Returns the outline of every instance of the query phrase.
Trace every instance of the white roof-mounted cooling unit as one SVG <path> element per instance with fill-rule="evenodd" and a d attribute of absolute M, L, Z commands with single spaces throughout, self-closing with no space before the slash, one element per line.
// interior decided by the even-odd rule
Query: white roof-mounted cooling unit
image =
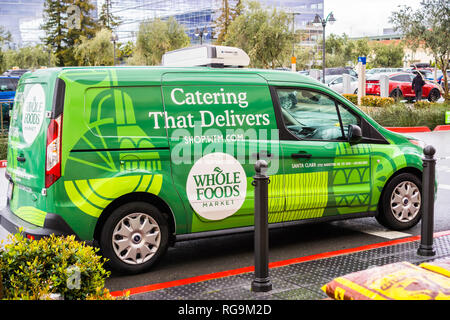
<path fill-rule="evenodd" d="M 165 53 L 162 58 L 162 66 L 181 67 L 205 66 L 222 68 L 225 67 L 244 67 L 248 66 L 250 62 L 250 58 L 242 49 L 233 47 L 209 45 L 203 45 L 201 46 L 190 47 L 172 51 Z"/>

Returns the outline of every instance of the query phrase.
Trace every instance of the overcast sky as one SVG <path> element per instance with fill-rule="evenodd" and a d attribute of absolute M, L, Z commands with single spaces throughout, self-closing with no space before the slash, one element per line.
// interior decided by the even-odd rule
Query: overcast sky
<path fill-rule="evenodd" d="M 393 27 L 389 24 L 388 19 L 392 12 L 398 10 L 398 6 L 409 6 L 416 10 L 420 7 L 421 0 L 324 0 L 324 14 L 325 16 L 332 12 L 336 20 L 334 24 L 326 26 L 326 34 L 333 33 L 339 35 L 346 33 L 349 37 L 371 36 L 383 34 L 383 28 Z"/>

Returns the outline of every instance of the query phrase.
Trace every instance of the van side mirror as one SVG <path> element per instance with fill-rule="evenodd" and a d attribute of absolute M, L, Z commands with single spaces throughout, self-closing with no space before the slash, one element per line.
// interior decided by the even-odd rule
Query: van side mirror
<path fill-rule="evenodd" d="M 354 144 L 359 143 L 362 139 L 362 132 L 361 128 L 357 125 L 353 125 L 352 124 L 348 125 L 348 139 L 349 143 L 353 143 Z"/>

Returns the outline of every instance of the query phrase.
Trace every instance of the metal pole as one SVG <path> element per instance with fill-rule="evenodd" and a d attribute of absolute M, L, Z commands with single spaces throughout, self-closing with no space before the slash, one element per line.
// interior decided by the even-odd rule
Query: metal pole
<path fill-rule="evenodd" d="M 255 196 L 254 200 L 255 214 L 254 251 L 255 249 L 255 274 L 251 286 L 251 290 L 255 292 L 266 292 L 272 290 L 272 284 L 270 280 L 268 267 L 269 261 L 268 256 L 269 248 L 268 235 L 269 237 L 268 222 L 268 189 L 269 177 L 265 174 L 268 166 L 266 161 L 262 160 L 256 160 L 255 167 L 256 174 L 252 183 L 255 188 Z"/>
<path fill-rule="evenodd" d="M 322 21 L 323 31 L 323 73 L 322 82 L 325 83 L 325 64 L 326 66 L 325 59 L 325 52 L 326 40 L 325 33 L 326 21 Z"/>
<path fill-rule="evenodd" d="M 114 62 L 113 61 L 115 67 L 116 65 L 116 42 L 114 39 L 113 44 L 113 48 Z"/>
<path fill-rule="evenodd" d="M 420 245 L 417 251 L 417 254 L 423 256 L 435 256 L 435 251 L 433 247 L 434 213 L 435 178 L 435 173 L 436 159 L 433 157 L 436 151 L 434 147 L 429 145 L 424 148 L 423 168 L 422 189 L 423 196 L 422 209 L 421 234 L 421 238 Z"/>

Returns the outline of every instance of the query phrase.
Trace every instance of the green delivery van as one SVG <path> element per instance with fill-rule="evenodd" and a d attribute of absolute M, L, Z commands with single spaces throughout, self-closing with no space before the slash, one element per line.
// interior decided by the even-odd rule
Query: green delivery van
<path fill-rule="evenodd" d="M 330 220 L 374 216 L 382 225 L 395 230 L 410 228 L 421 218 L 422 147 L 417 140 L 386 130 L 342 96 L 313 79 L 291 72 L 242 68 L 236 57 L 245 53 L 225 47 L 203 46 L 197 57 L 177 67 L 175 61 L 189 56 L 189 49 L 165 56 L 165 65 L 154 67 L 91 67 L 42 69 L 24 75 L 20 80 L 11 117 L 6 175 L 9 181 L 7 206 L 0 214 L 1 225 L 11 232 L 16 232 L 20 226 L 27 238 L 36 239 L 53 233 L 59 235 L 73 234 L 80 240 L 95 241 L 113 268 L 124 272 L 133 273 L 145 271 L 162 257 L 168 247 L 177 241 L 206 236 L 251 230 L 254 222 L 254 190 L 252 184 L 256 159 L 266 159 L 270 177 L 267 219 L 272 226 L 285 226 L 307 220 Z"/>

